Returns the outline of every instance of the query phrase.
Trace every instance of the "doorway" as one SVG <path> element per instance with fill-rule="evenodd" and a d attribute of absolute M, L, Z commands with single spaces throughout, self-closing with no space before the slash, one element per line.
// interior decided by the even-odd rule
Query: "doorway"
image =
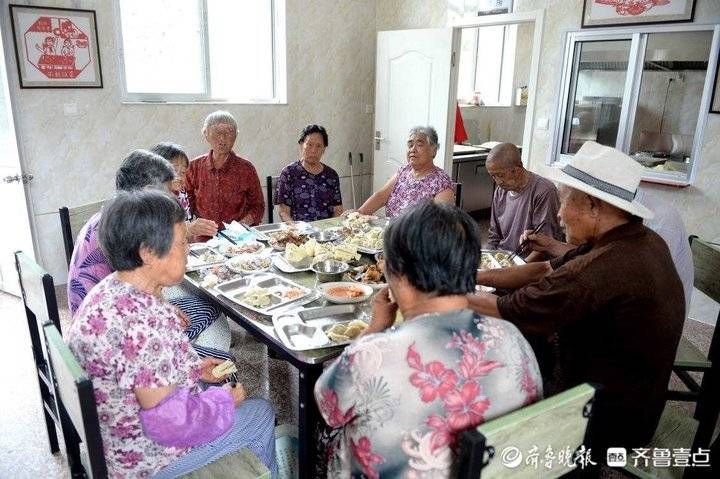
<path fill-rule="evenodd" d="M 463 184 L 463 209 L 480 217 L 489 215 L 493 192 L 493 182 L 485 168 L 485 161 L 491 148 L 497 144 L 507 142 L 517 145 L 521 149 L 523 161 L 527 167 L 532 131 L 535 87 L 537 82 L 539 51 L 543 17 L 543 11 L 537 11 L 467 19 L 454 27 L 460 31 L 458 42 L 459 60 L 453 85 L 455 89 L 450 98 L 456 101 L 466 135 L 455 135 L 456 143 L 454 147 L 452 175 L 454 181 Z"/>
<path fill-rule="evenodd" d="M 32 179 L 31 175 L 24 175 L 21 170 L 19 152 L 14 120 L 12 104 L 10 100 L 6 58 L 7 53 L 0 34 L 0 50 L 2 57 L 0 64 L 0 203 L 3 207 L 3 234 L 0 234 L 0 290 L 15 295 L 20 295 L 19 285 L 14 262 L 14 252 L 20 250 L 34 258 L 34 253 L 26 195 L 25 185 Z"/>

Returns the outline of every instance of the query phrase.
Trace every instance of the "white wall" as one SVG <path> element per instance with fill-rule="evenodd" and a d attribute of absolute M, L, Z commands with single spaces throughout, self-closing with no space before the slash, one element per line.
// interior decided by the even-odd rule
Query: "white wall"
<path fill-rule="evenodd" d="M 343 176 L 349 175 L 347 153 L 365 152 L 365 173 L 371 172 L 373 114 L 365 113 L 365 106 L 374 104 L 375 1 L 287 0 L 287 39 L 288 105 L 188 105 L 122 104 L 119 70 L 118 19 L 112 1 L 66 0 L 12 1 L 25 4 L 96 10 L 104 89 L 19 89 L 8 11 L 8 0 L 0 0 L 0 8 L 11 94 L 15 107 L 20 149 L 25 172 L 36 176 L 29 189 L 38 245 L 38 259 L 60 284 L 65 282 L 67 272 L 57 212 L 59 207 L 77 205 L 108 197 L 114 191 L 114 174 L 123 157 L 134 148 L 147 148 L 160 141 L 174 141 L 183 145 L 191 157 L 207 151 L 200 132 L 204 116 L 221 107 L 236 115 L 240 131 L 234 151 L 254 163 L 262 180 L 268 174 L 278 174 L 284 165 L 297 159 L 297 134 L 308 123 L 324 124 L 331 139 L 323 159 Z M 350 205 L 350 183 L 346 177 L 341 184 L 346 205 Z M 78 115 L 64 116 L 63 104 L 76 104 Z M 364 191 L 369 194 L 371 182 L 367 176 Z M 182 74 L 183 66 L 178 64 L 178 73 Z"/>

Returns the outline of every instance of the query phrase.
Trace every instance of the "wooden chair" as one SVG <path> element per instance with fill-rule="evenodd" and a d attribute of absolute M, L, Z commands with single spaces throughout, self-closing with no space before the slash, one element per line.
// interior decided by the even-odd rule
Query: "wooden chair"
<path fill-rule="evenodd" d="M 268 213 L 268 218 L 267 223 L 274 223 L 274 214 L 275 206 L 273 203 L 274 194 L 276 189 L 277 183 L 279 176 L 266 176 L 266 206 Z"/>
<path fill-rule="evenodd" d="M 672 371 L 680 378 L 688 390 L 684 391 L 669 390 L 667 395 L 668 400 L 697 402 L 694 417 L 699 422 L 693 445 L 693 451 L 699 447 L 708 448 L 717 422 L 720 409 L 720 337 L 717 324 L 706 357 L 696 346 L 683 336 L 680 341 Z M 695 236 L 690 237 L 695 274 L 693 286 L 720 304 L 720 249 Z M 702 380 L 699 384 L 688 372 L 702 372 Z M 718 325 L 720 325 L 720 314 L 718 314 Z"/>
<path fill-rule="evenodd" d="M 69 267 L 74 247 L 74 243 L 79 232 L 88 220 L 97 212 L 101 209 L 105 202 L 105 200 L 70 208 L 64 207 L 59 208 L 59 213 L 67 263 Z"/>
<path fill-rule="evenodd" d="M 90 477 L 94 479 L 100 479 L 108 476 L 98 418 L 92 381 L 65 343 L 55 325 L 48 323 L 43 327 L 46 346 L 49 354 L 49 360 L 54 377 L 56 394 L 62 406 L 61 414 L 67 417 L 67 424 L 62 427 L 72 429 L 73 439 L 78 450 L 78 462 L 72 472 L 72 477 Z"/>
<path fill-rule="evenodd" d="M 559 451 L 567 451 L 568 446 L 572 458 L 581 451 L 581 447 L 590 448 L 592 410 L 597 388 L 588 384 L 582 384 L 571 389 L 480 425 L 477 429 L 466 431 L 461 439 L 457 478 L 497 477 L 525 477 L 529 478 L 544 477 L 557 477 L 576 470 L 561 462 L 558 458 Z M 523 457 L 514 469 L 502 463 L 509 458 L 503 456 L 506 448 L 517 448 Z M 550 468 L 546 468 L 543 462 L 546 449 L 551 447 L 556 456 Z M 537 467 L 526 461 L 528 452 L 537 445 L 538 460 Z"/>
<path fill-rule="evenodd" d="M 53 278 L 47 273 L 31 258 L 19 250 L 15 255 L 15 260 L 26 316 L 42 405 L 51 454 L 59 451 L 58 436 L 59 419 L 57 402 L 54 394 L 53 381 L 47 358 L 47 354 L 42 337 L 41 327 L 48 322 L 59 328 L 60 323 L 54 286 Z"/>

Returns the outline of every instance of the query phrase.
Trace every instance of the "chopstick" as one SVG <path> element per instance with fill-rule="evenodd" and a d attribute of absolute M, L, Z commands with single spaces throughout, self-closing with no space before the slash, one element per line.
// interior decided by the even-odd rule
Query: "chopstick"
<path fill-rule="evenodd" d="M 229 236 L 222 231 L 223 230 L 218 230 L 218 234 L 226 239 L 231 243 L 235 245 L 237 245 L 237 242 Z"/>
<path fill-rule="evenodd" d="M 522 253 L 527 245 L 527 241 L 523 241 L 516 249 L 511 255 L 508 259 L 508 261 L 512 261 L 515 257 Z M 528 236 L 532 235 L 537 234 L 544 225 L 546 221 L 543 221 L 535 227 Z"/>

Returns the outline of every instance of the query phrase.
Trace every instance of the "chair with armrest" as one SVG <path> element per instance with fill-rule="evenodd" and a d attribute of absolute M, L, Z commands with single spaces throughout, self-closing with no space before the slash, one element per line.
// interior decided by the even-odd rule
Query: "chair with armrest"
<path fill-rule="evenodd" d="M 672 370 L 681 380 L 688 389 L 687 391 L 668 390 L 667 400 L 697 402 L 694 417 L 698 422 L 698 429 L 693 442 L 693 451 L 699 447 L 708 448 L 717 422 L 720 409 L 720 337 L 716 324 L 707 356 L 691 342 L 683 336 L 680 341 Z M 720 249 L 695 236 L 690 236 L 690 240 L 694 267 L 694 287 L 716 302 L 720 304 Z M 701 383 L 692 377 L 689 372 L 703 373 Z M 720 325 L 720 313 L 717 321 Z"/>
<path fill-rule="evenodd" d="M 461 439 L 457 478 L 501 477 L 516 477 L 520 478 L 557 477 L 579 469 L 569 466 L 583 451 L 591 448 L 592 416 L 593 405 L 598 388 L 589 384 L 582 384 L 569 390 L 489 421 L 464 433 Z M 511 458 L 504 455 L 505 448 L 517 448 L 522 456 L 516 467 L 512 468 L 503 463 Z M 528 452 L 537 446 L 538 460 L 537 467 L 525 460 Z M 544 456 L 549 447 L 557 456 L 548 469 L 543 463 Z M 559 459 L 560 450 L 571 455 L 563 461 Z"/>
<path fill-rule="evenodd" d="M 101 209 L 105 202 L 105 200 L 70 208 L 64 207 L 59 208 L 59 213 L 67 264 L 69 267 L 74 247 L 74 243 L 79 232 L 88 220 L 97 212 Z"/>

